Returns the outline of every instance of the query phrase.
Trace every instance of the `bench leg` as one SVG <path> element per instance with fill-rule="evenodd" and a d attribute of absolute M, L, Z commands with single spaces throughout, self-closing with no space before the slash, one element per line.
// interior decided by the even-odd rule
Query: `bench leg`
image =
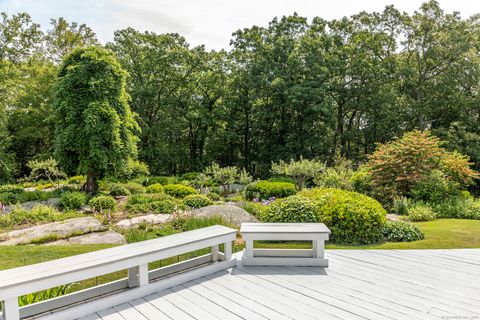
<path fill-rule="evenodd" d="M 322 240 L 313 240 L 313 257 L 316 258 L 324 258 L 324 241 Z"/>
<path fill-rule="evenodd" d="M 246 246 L 245 253 L 247 258 L 252 258 L 254 257 L 253 250 L 254 250 L 253 245 L 253 240 L 246 240 L 245 242 Z"/>
<path fill-rule="evenodd" d="M 14 299 L 5 300 L 2 304 L 2 309 L 3 319 L 6 320 L 18 320 L 20 319 L 19 310 L 18 299 L 16 298 L 12 298 Z"/>
<path fill-rule="evenodd" d="M 145 286 L 149 283 L 148 274 L 148 264 L 145 264 L 134 267 L 128 269 L 128 279 L 129 287 Z"/>
<path fill-rule="evenodd" d="M 214 245 L 216 246 L 212 246 L 211 249 L 212 261 L 215 262 L 219 260 L 219 245 Z"/>
<path fill-rule="evenodd" d="M 224 244 L 224 250 L 225 260 L 227 260 L 231 259 L 232 255 L 232 242 L 230 241 L 225 243 Z"/>

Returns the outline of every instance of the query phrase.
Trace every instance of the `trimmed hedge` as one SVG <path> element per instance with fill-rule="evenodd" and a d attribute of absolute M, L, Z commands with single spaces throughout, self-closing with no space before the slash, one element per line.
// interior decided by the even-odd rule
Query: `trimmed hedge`
<path fill-rule="evenodd" d="M 274 202 L 265 209 L 261 214 L 261 220 L 265 222 L 294 222 L 298 223 L 305 222 L 317 222 L 317 209 L 314 202 L 304 197 L 294 195 Z"/>
<path fill-rule="evenodd" d="M 310 199 L 316 203 L 317 207 L 318 220 L 326 224 L 331 230 L 331 240 L 337 243 L 348 244 L 369 244 L 379 242 L 383 240 L 383 229 L 386 223 L 386 211 L 378 201 L 365 195 L 354 192 L 331 188 L 314 188 L 316 189 L 304 190 L 298 194 Z"/>
<path fill-rule="evenodd" d="M 387 221 L 384 227 L 383 232 L 385 241 L 394 242 L 407 242 L 416 241 L 424 239 L 424 236 L 421 230 L 416 226 L 414 224 L 401 221 Z"/>
<path fill-rule="evenodd" d="M 256 198 L 261 199 L 268 199 L 272 197 L 281 198 L 287 197 L 296 194 L 297 192 L 295 184 L 288 182 L 274 182 L 263 180 L 249 184 L 246 188 L 246 195 L 247 199 L 252 199 Z"/>
<path fill-rule="evenodd" d="M 165 186 L 164 187 L 164 192 L 169 195 L 174 196 L 172 197 L 183 198 L 187 196 L 187 195 L 196 194 L 197 194 L 197 192 L 194 188 L 180 184 L 169 184 Z"/>
<path fill-rule="evenodd" d="M 183 203 L 187 206 L 193 208 L 199 208 L 207 206 L 212 204 L 213 203 L 211 199 L 204 195 L 198 194 L 192 194 L 194 195 L 190 195 L 186 196 L 183 200 Z"/>

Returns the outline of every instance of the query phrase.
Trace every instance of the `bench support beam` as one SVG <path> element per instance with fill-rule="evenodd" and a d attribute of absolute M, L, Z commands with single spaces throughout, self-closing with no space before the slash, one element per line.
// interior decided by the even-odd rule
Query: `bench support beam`
<path fill-rule="evenodd" d="M 20 318 L 18 301 L 17 297 L 13 299 L 6 300 L 2 303 L 2 307 L 3 319 L 6 320 L 19 320 Z"/>
<path fill-rule="evenodd" d="M 149 281 L 148 276 L 148 266 L 147 264 L 143 264 L 136 267 L 130 268 L 128 270 L 128 279 L 129 287 L 135 287 L 139 286 L 141 287 L 147 285 Z"/>

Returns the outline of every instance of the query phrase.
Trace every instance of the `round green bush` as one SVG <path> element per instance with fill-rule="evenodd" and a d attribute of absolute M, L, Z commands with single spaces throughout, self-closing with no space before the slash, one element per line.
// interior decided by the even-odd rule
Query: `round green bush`
<path fill-rule="evenodd" d="M 149 205 L 151 210 L 156 213 L 166 214 L 170 214 L 174 212 L 176 204 L 173 200 L 162 200 L 160 201 L 155 201 L 150 203 Z"/>
<path fill-rule="evenodd" d="M 145 187 L 142 185 L 138 183 L 134 182 L 130 182 L 120 185 L 122 186 L 129 190 L 131 194 L 138 194 L 145 193 Z"/>
<path fill-rule="evenodd" d="M 421 230 L 416 226 L 414 224 L 401 221 L 387 221 L 383 229 L 383 233 L 385 241 L 392 242 L 407 242 L 416 241 L 424 239 L 424 236 Z"/>
<path fill-rule="evenodd" d="M 112 196 L 127 196 L 131 194 L 129 190 L 123 186 L 114 186 L 110 191 L 109 195 L 110 194 Z"/>
<path fill-rule="evenodd" d="M 261 214 L 261 220 L 265 222 L 292 222 L 296 223 L 309 222 L 316 222 L 317 218 L 316 207 L 313 201 L 301 196 L 294 195 L 283 199 L 278 200 L 269 205 Z"/>
<path fill-rule="evenodd" d="M 20 194 L 11 192 L 3 192 L 5 193 L 0 193 L 0 202 L 3 204 L 11 204 L 9 205 L 15 204 L 20 201 L 19 196 L 20 198 Z"/>
<path fill-rule="evenodd" d="M 187 186 L 179 184 L 169 184 L 165 186 L 164 187 L 164 191 L 165 193 L 174 197 L 180 198 L 184 198 L 185 196 L 193 194 L 197 194 L 197 192 L 194 188 Z"/>
<path fill-rule="evenodd" d="M 9 193 L 20 194 L 24 192 L 24 191 L 23 187 L 15 185 L 0 185 L 0 193 Z"/>
<path fill-rule="evenodd" d="M 194 195 L 190 195 L 186 196 L 183 200 L 183 203 L 187 206 L 193 208 L 199 208 L 207 206 L 212 204 L 213 203 L 211 199 L 204 195 L 196 194 L 192 194 Z"/>
<path fill-rule="evenodd" d="M 112 211 L 115 209 L 116 205 L 115 199 L 109 196 L 99 196 L 92 198 L 89 202 L 89 206 L 93 209 L 98 212 L 108 211 Z"/>
<path fill-rule="evenodd" d="M 408 219 L 411 221 L 431 221 L 435 219 L 436 219 L 436 214 L 434 210 L 430 207 L 426 205 L 420 204 L 418 204 L 408 209 Z"/>
<path fill-rule="evenodd" d="M 369 244 L 379 242 L 383 240 L 383 228 L 386 222 L 386 211 L 379 202 L 372 198 L 362 194 L 355 192 L 331 188 L 314 188 L 316 189 L 304 190 L 298 194 L 309 198 L 317 204 L 318 220 L 326 224 L 331 230 L 331 240 L 337 243 L 348 244 Z"/>
<path fill-rule="evenodd" d="M 80 208 L 87 203 L 87 196 L 85 193 L 79 192 L 64 192 L 60 197 L 59 203 L 60 207 L 61 207 L 67 210 L 75 210 Z"/>
<path fill-rule="evenodd" d="M 150 185 L 146 188 L 146 192 L 149 193 L 162 193 L 164 192 L 164 188 L 162 184 L 156 183 L 151 185 Z"/>
<path fill-rule="evenodd" d="M 261 199 L 268 199 L 272 197 L 281 198 L 287 197 L 298 193 L 294 184 L 289 182 L 274 182 L 262 180 L 257 182 L 252 183 L 247 186 L 245 192 L 247 199 L 252 199 L 256 198 Z"/>

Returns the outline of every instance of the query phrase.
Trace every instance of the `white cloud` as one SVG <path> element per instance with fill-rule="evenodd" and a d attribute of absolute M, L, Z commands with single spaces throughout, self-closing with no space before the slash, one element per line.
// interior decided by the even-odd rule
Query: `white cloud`
<path fill-rule="evenodd" d="M 367 1 L 343 0 L 244 0 L 240 1 L 222 0 L 81 0 L 0 0 L 0 11 L 11 13 L 26 11 L 46 29 L 51 18 L 64 17 L 68 20 L 87 24 L 95 31 L 102 42 L 112 41 L 114 31 L 129 26 L 142 31 L 147 30 L 159 33 L 174 32 L 185 36 L 192 45 L 205 44 L 208 49 L 216 49 L 227 48 L 233 32 L 241 28 L 249 27 L 253 25 L 266 25 L 273 17 L 291 14 L 295 12 L 310 19 L 316 16 L 331 19 L 347 16 L 363 11 L 382 11 L 386 5 L 393 4 L 402 11 L 406 11 L 411 13 L 421 5 L 422 1 L 414 0 L 371 0 Z M 460 11 L 465 18 L 480 11 L 477 1 L 467 0 L 452 1 L 442 0 L 441 5 L 446 12 Z"/>

